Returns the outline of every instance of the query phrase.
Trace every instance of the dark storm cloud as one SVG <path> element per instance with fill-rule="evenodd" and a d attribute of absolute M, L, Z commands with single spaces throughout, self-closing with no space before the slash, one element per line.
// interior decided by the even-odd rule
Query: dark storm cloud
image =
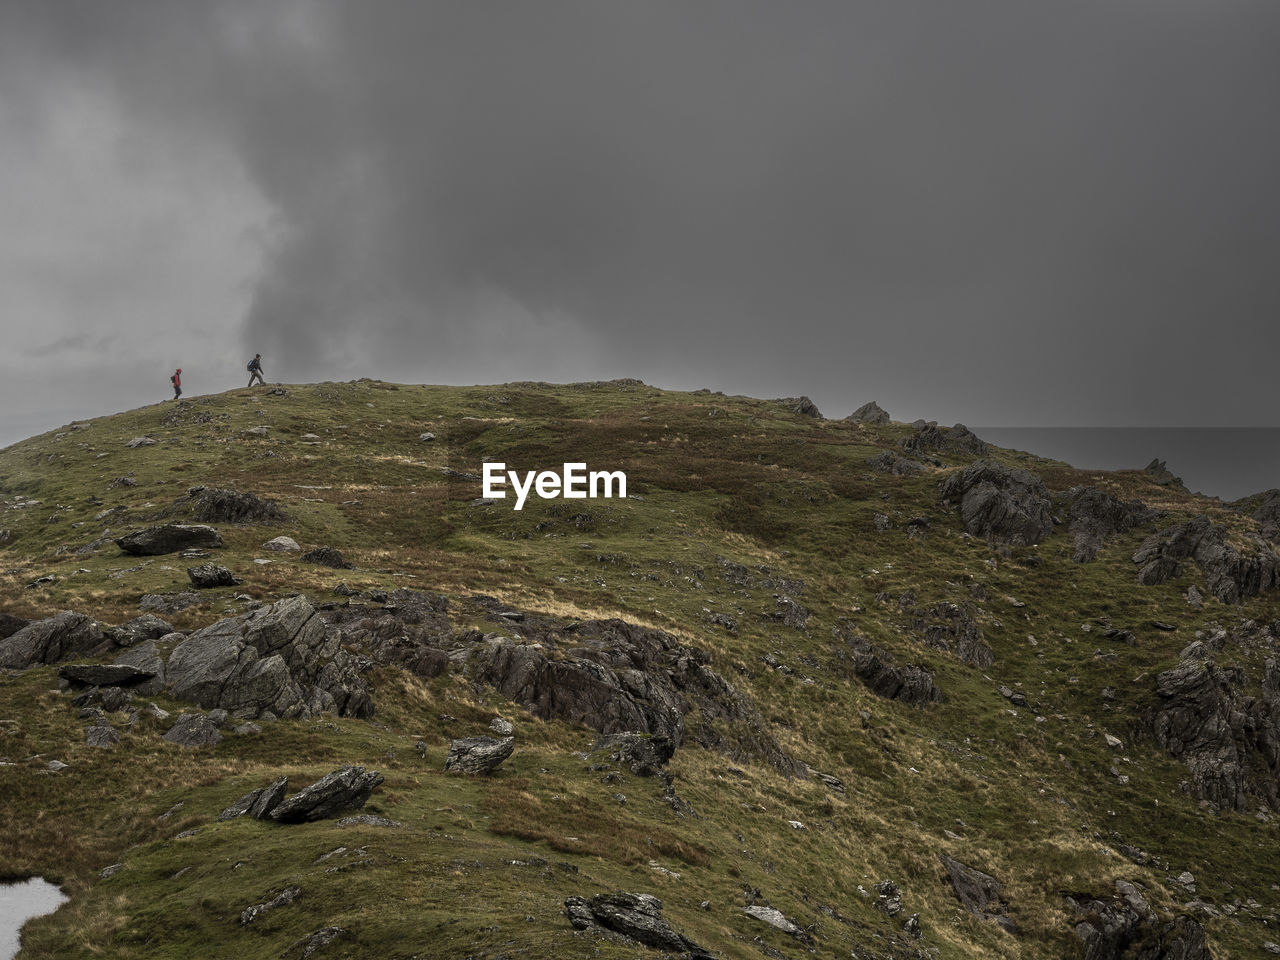
<path fill-rule="evenodd" d="M 1274 423 L 1269 401 L 1280 308 L 1280 195 L 1273 186 L 1280 159 L 1280 9 L 1270 2 L 885 2 L 869 3 L 22 3 L 6 5 L 5 48 L 20 49 L 23 90 L 54 74 L 108 86 L 139 127 L 232 151 L 272 209 L 270 243 L 243 327 L 244 345 L 290 366 L 290 380 L 336 372 L 435 380 L 634 375 L 666 385 L 723 387 L 756 394 L 809 392 L 833 416 L 874 395 L 897 416 L 929 415 L 992 423 Z"/>

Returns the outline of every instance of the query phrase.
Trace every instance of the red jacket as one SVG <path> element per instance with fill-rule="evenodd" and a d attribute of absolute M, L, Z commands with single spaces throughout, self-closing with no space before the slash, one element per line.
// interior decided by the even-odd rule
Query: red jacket
<path fill-rule="evenodd" d="M 180 378 L 180 371 L 176 371 L 174 375 L 170 378 L 174 386 L 180 386 L 181 383 Z"/>

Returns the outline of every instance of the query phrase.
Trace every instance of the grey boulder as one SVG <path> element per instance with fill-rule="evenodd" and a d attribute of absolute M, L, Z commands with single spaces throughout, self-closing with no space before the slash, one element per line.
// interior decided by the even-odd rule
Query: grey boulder
<path fill-rule="evenodd" d="M 210 747 L 215 746 L 222 741 L 222 735 L 215 724 L 204 714 L 183 714 L 179 716 L 174 724 L 163 738 L 167 742 L 190 748 Z"/>
<path fill-rule="evenodd" d="M 215 528 L 201 524 L 183 524 L 171 523 L 149 527 L 116 539 L 115 543 L 125 552 L 133 555 L 152 556 L 178 552 L 186 549 L 220 547 L 224 545 L 221 536 Z"/>
<path fill-rule="evenodd" d="M 846 419 L 850 421 L 877 424 L 887 424 L 890 420 L 890 415 L 873 400 L 863 405 L 856 410 Z"/>
<path fill-rule="evenodd" d="M 243 581 L 234 576 L 230 570 L 223 566 L 210 563 L 188 568 L 187 572 L 192 585 L 199 589 L 204 589 L 238 585 Z"/>
<path fill-rule="evenodd" d="M 623 935 L 649 947 L 685 954 L 697 960 L 710 960 L 714 955 L 676 931 L 662 917 L 662 901 L 651 895 L 618 891 L 596 895 L 589 900 L 582 897 L 569 897 L 564 902 L 566 914 L 574 928 L 584 930 L 599 927 Z"/>
<path fill-rule="evenodd" d="M 103 644 L 105 637 L 95 621 L 85 615 L 64 611 L 51 617 L 30 623 L 0 642 L 0 668 L 24 669 L 34 665 L 55 663 L 74 655 L 86 654 Z"/>
<path fill-rule="evenodd" d="M 347 766 L 331 773 L 275 806 L 266 817 L 280 823 L 297 823 L 331 818 L 344 811 L 363 807 L 374 789 L 384 781 L 383 775 L 375 771 L 366 772 L 363 766 Z"/>
<path fill-rule="evenodd" d="M 449 746 L 449 750 L 444 769 L 478 775 L 488 775 L 498 768 L 513 752 L 514 737 L 499 739 L 484 737 L 451 740 Z"/>
<path fill-rule="evenodd" d="M 971 535 L 980 536 L 991 542 L 1018 545 L 1037 545 L 1051 533 L 1053 524 L 1048 493 L 1040 478 L 1026 471 L 1009 467 L 989 459 L 982 459 L 946 478 L 940 485 L 941 496 L 948 501 L 958 501 L 964 528 Z"/>

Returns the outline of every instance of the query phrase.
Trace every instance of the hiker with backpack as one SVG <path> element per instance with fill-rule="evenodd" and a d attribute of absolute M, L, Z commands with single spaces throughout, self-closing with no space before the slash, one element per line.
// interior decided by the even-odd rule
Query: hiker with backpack
<path fill-rule="evenodd" d="M 180 377 L 182 372 L 181 368 L 177 368 L 171 378 L 171 382 L 174 389 L 174 400 L 177 400 L 181 395 L 181 381 Z"/>
<path fill-rule="evenodd" d="M 246 369 L 252 374 L 248 384 L 250 388 L 253 384 L 255 379 L 261 384 L 266 385 L 262 375 L 261 360 L 261 355 L 256 353 L 254 358 L 248 362 Z"/>

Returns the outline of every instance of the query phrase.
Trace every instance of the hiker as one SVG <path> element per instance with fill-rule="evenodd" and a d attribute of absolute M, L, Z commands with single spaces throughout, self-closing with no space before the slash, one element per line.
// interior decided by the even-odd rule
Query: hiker
<path fill-rule="evenodd" d="M 177 400 L 181 395 L 181 382 L 180 377 L 182 372 L 181 368 L 177 368 L 171 378 L 171 382 L 174 389 L 174 399 Z"/>
<path fill-rule="evenodd" d="M 247 369 L 251 374 L 248 386 L 252 386 L 255 379 L 261 384 L 265 385 L 263 378 L 261 364 L 261 354 L 255 354 L 255 356 L 247 365 Z"/>

